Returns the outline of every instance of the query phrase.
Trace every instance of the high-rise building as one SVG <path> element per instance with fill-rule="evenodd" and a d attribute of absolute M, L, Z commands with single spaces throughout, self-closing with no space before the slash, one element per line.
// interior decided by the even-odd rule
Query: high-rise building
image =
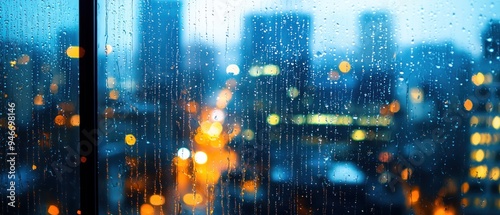
<path fill-rule="evenodd" d="M 372 11 L 361 14 L 360 23 L 361 27 L 360 32 L 361 56 L 363 61 L 362 62 L 367 64 L 371 67 L 389 67 L 396 54 L 395 32 L 393 30 L 392 25 L 393 27 L 391 16 L 388 12 L 375 11 Z"/>
<path fill-rule="evenodd" d="M 469 153 L 465 155 L 468 157 L 468 178 L 461 187 L 465 197 L 461 200 L 467 214 L 498 214 L 500 211 L 500 113 L 500 79 L 498 73 L 500 70 L 500 23 L 497 19 L 490 22 L 482 35 L 483 48 L 484 50 L 482 58 L 479 62 L 478 66 L 471 79 L 474 86 L 473 92 L 464 103 L 464 108 L 471 112 L 470 123 L 470 136 Z"/>
<path fill-rule="evenodd" d="M 181 136 L 176 136 L 179 129 L 174 122 L 175 114 L 175 102 L 179 99 L 181 91 L 179 82 L 180 78 L 180 58 L 181 52 L 180 39 L 181 29 L 180 25 L 181 17 L 181 2 L 177 0 L 153 0 L 141 2 L 140 7 L 140 32 L 138 35 L 140 43 L 138 53 L 139 57 L 137 77 L 138 94 L 136 102 L 144 104 L 138 109 L 148 114 L 138 118 L 139 122 L 150 125 L 145 130 L 146 134 L 162 133 L 157 141 L 162 143 L 171 137 L 178 139 Z"/>
<path fill-rule="evenodd" d="M 244 108 L 243 114 L 248 113 L 248 124 L 242 124 L 255 131 L 255 139 L 249 148 L 257 148 L 262 151 L 246 154 L 242 157 L 250 157 L 246 162 L 258 167 L 269 163 L 270 167 L 256 168 L 255 172 L 269 171 L 269 175 L 265 176 L 261 181 L 269 180 L 268 192 L 281 196 L 279 200 L 273 196 L 259 196 L 258 198 L 269 200 L 271 210 L 289 211 L 294 214 L 294 209 L 286 208 L 287 202 L 296 201 L 312 202 L 305 207 L 320 208 L 315 202 L 321 202 L 318 197 L 296 198 L 291 193 L 301 193 L 308 189 L 322 189 L 319 185 L 321 180 L 334 184 L 323 192 L 342 193 L 343 199 L 335 195 L 328 199 L 333 204 L 324 207 L 337 213 L 360 212 L 369 209 L 361 207 L 355 208 L 341 203 L 347 199 L 368 205 L 383 196 L 386 201 L 381 207 L 371 208 L 374 213 L 397 212 L 404 210 L 404 203 L 401 199 L 402 194 L 398 193 L 384 194 L 381 189 L 373 190 L 372 187 L 382 187 L 377 176 L 377 166 L 373 165 L 381 156 L 386 163 L 385 155 L 389 155 L 385 148 L 392 139 L 390 127 L 393 123 L 392 117 L 400 110 L 399 103 L 393 101 L 394 75 L 391 58 L 385 52 L 375 53 L 376 64 L 361 61 L 364 49 L 357 52 L 358 56 L 340 60 L 323 76 L 325 81 L 313 86 L 307 83 L 311 68 L 309 40 L 312 36 L 310 30 L 312 26 L 309 16 L 290 13 L 274 15 L 255 15 L 247 17 L 245 28 L 243 32 L 244 42 L 242 49 L 244 80 L 241 102 Z M 385 46 L 393 49 L 389 18 L 386 14 L 383 18 L 363 18 L 373 26 L 361 28 L 366 34 L 387 35 L 375 38 L 366 46 L 379 46 L 382 39 Z M 361 194 L 365 196 L 377 196 L 377 198 L 358 198 Z M 344 81 L 351 81 L 349 88 Z M 324 87 L 328 84 L 338 87 Z M 376 13 L 374 17 L 382 16 Z"/>
<path fill-rule="evenodd" d="M 396 59 L 396 47 L 392 21 L 390 13 L 379 11 L 371 11 L 360 14 L 360 45 L 356 59 L 359 59 L 357 63 L 351 62 L 355 79 L 359 81 L 359 88 L 355 87 L 353 94 L 354 102 L 362 105 L 373 104 L 379 105 L 382 103 L 390 103 L 394 96 L 396 64 L 394 63 Z"/>
<path fill-rule="evenodd" d="M 141 3 L 140 32 L 138 35 L 140 43 L 139 52 L 139 66 L 138 79 L 140 88 L 139 92 L 146 93 L 146 99 L 152 102 L 153 97 L 172 99 L 173 91 L 180 64 L 180 35 L 181 5 L 180 1 L 160 0 L 147 1 Z M 160 102 L 162 105 L 166 102 Z M 167 104 L 171 103 L 170 100 Z"/>
<path fill-rule="evenodd" d="M 290 109 L 300 107 L 297 105 L 291 105 L 289 97 L 290 93 L 295 97 L 299 97 L 295 101 L 300 100 L 300 96 L 306 91 L 308 76 L 310 72 L 310 50 L 311 28 L 311 17 L 305 14 L 290 12 L 289 13 L 269 14 L 254 14 L 246 17 L 243 31 L 242 58 L 241 66 L 244 74 L 242 80 L 245 83 L 241 90 L 241 97 L 243 105 L 246 109 L 264 110 L 269 110 L 274 112 L 286 106 Z"/>

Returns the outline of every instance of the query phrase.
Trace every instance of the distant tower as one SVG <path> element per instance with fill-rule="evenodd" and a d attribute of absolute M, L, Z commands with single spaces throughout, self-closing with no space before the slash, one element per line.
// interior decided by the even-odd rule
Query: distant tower
<path fill-rule="evenodd" d="M 361 62 L 352 62 L 353 66 L 353 74 L 356 80 L 359 80 L 359 87 L 355 87 L 353 94 L 353 103 L 359 105 L 365 106 L 367 105 L 371 106 L 376 105 L 372 112 L 369 108 L 364 108 L 364 111 L 378 113 L 378 107 L 382 104 L 387 104 L 394 99 L 395 79 L 395 57 L 396 48 L 390 13 L 377 11 L 375 12 L 366 12 L 361 14 L 360 19 L 360 38 L 361 46 L 356 57 Z"/>
<path fill-rule="evenodd" d="M 376 66 L 387 67 L 392 60 L 396 50 L 394 35 L 394 32 L 392 28 L 392 22 L 390 14 L 386 12 L 367 12 L 362 14 L 360 18 L 361 30 L 360 35 L 361 49 L 362 49 L 361 53 L 363 62 L 369 64 L 369 66 Z"/>
<path fill-rule="evenodd" d="M 166 97 L 171 98 L 173 88 L 176 75 L 179 69 L 180 63 L 180 21 L 181 5 L 180 1 L 172 1 L 153 0 L 149 1 L 144 1 L 141 6 L 141 22 L 140 20 L 141 29 L 139 38 L 140 44 L 139 56 L 140 64 L 138 81 L 143 81 L 137 84 L 142 87 L 142 92 L 146 92 L 151 96 Z M 148 95 L 145 99 L 152 99 Z M 159 93 L 162 95 L 150 95 Z"/>
<path fill-rule="evenodd" d="M 175 117 L 172 117 L 175 107 L 175 101 L 179 98 L 180 90 L 179 77 L 180 57 L 181 53 L 180 48 L 180 40 L 181 2 L 176 0 L 152 0 L 140 2 L 140 33 L 138 33 L 140 43 L 138 52 L 139 58 L 137 77 L 137 84 L 139 87 L 137 98 L 144 102 L 146 115 L 138 119 L 147 121 L 149 125 L 146 130 L 146 134 L 161 133 L 161 140 L 156 141 L 164 141 L 172 137 L 178 129 L 173 122 Z M 153 121 L 150 119 L 158 119 Z"/>
<path fill-rule="evenodd" d="M 500 22 L 496 20 L 490 22 L 490 24 L 483 33 L 483 59 L 479 61 L 479 65 L 471 79 L 474 85 L 474 92 L 464 103 L 464 109 L 471 111 L 470 124 L 470 139 L 468 159 L 468 171 L 469 175 L 466 181 L 462 185 L 462 192 L 464 196 L 461 204 L 466 206 L 464 210 L 468 214 L 496 214 L 500 213 L 500 107 L 500 81 L 498 71 L 500 71 Z"/>
<path fill-rule="evenodd" d="M 288 105 L 284 103 L 291 101 L 287 97 L 287 92 L 291 89 L 297 89 L 296 93 L 301 94 L 306 90 L 308 75 L 310 72 L 310 57 L 311 19 L 309 15 L 292 12 L 287 13 L 271 14 L 254 14 L 246 17 L 243 32 L 242 60 L 241 65 L 243 69 L 244 89 L 242 89 L 242 97 L 249 106 L 244 107 L 254 109 L 253 105 L 257 106 L 256 110 L 263 109 L 274 111 L 284 105 L 295 108 L 299 105 Z"/>

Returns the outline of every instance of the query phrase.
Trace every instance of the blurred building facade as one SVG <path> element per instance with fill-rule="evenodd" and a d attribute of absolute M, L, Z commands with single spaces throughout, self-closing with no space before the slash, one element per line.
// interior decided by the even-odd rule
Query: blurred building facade
<path fill-rule="evenodd" d="M 478 64 L 470 80 L 474 85 L 473 90 L 464 102 L 464 108 L 471 112 L 470 123 L 469 153 L 465 155 L 468 159 L 468 178 L 461 186 L 461 190 L 464 195 L 461 201 L 463 207 L 467 214 L 497 214 L 500 210 L 500 130 L 500 80 L 499 76 L 500 66 L 500 24 L 499 20 L 491 20 L 486 27 L 482 35 L 483 51 L 483 55 Z"/>

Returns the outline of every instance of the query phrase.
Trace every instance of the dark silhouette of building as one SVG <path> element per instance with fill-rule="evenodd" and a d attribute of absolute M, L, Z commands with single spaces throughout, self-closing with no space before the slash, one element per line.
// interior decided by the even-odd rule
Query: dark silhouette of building
<path fill-rule="evenodd" d="M 378 11 L 370 11 L 362 13 L 359 21 L 361 26 L 360 32 L 361 56 L 362 62 L 371 67 L 382 67 L 384 68 L 391 67 L 391 63 L 394 61 L 394 57 L 396 54 L 396 46 L 395 33 L 393 29 L 393 25 L 391 16 L 388 12 Z"/>
<path fill-rule="evenodd" d="M 139 76 L 141 91 L 146 94 L 146 99 L 150 100 L 155 96 L 172 98 L 172 87 L 176 85 L 175 80 L 179 70 L 180 64 L 180 35 L 181 3 L 178 1 L 171 1 L 153 0 L 141 3 L 140 29 L 139 40 L 140 40 L 139 57 L 140 66 L 139 71 Z M 155 92 L 153 90 L 160 90 Z"/>
<path fill-rule="evenodd" d="M 360 105 L 376 104 L 377 108 L 372 112 L 377 113 L 379 104 L 389 104 L 394 98 L 396 65 L 396 46 L 391 15 L 387 12 L 379 11 L 369 11 L 361 14 L 360 21 L 360 46 L 356 57 L 357 62 L 352 62 L 354 79 L 358 81 L 360 87 L 355 87 L 353 93 L 353 103 Z M 365 108 L 365 111 L 370 110 Z"/>
<path fill-rule="evenodd" d="M 288 109 L 297 111 L 300 106 L 297 101 L 301 99 L 300 95 L 295 101 L 290 101 L 287 96 L 287 91 L 292 88 L 296 88 L 301 96 L 307 89 L 307 82 L 310 71 L 310 52 L 311 26 L 311 16 L 304 14 L 288 12 L 287 13 L 269 14 L 254 14 L 246 16 L 244 28 L 242 34 L 242 40 L 243 42 L 241 50 L 242 58 L 241 64 L 242 70 L 242 75 L 241 82 L 244 83 L 236 100 L 242 100 L 243 109 L 262 111 L 264 108 L 266 111 L 277 112 L 279 108 L 286 106 Z"/>

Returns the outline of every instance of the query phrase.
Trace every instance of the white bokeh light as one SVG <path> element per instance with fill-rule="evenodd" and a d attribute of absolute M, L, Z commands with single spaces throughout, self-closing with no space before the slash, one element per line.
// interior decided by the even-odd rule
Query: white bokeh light
<path fill-rule="evenodd" d="M 220 122 L 224 121 L 225 117 L 225 113 L 222 110 L 216 109 L 211 112 L 211 119 L 214 121 Z"/>
<path fill-rule="evenodd" d="M 191 154 L 189 149 L 185 148 L 180 148 L 177 153 L 177 155 L 180 159 L 185 160 L 189 158 Z"/>
<path fill-rule="evenodd" d="M 229 74 L 238 75 L 240 72 L 240 67 L 239 69 L 238 65 L 234 64 L 231 64 L 227 66 L 226 69 L 226 73 Z"/>

